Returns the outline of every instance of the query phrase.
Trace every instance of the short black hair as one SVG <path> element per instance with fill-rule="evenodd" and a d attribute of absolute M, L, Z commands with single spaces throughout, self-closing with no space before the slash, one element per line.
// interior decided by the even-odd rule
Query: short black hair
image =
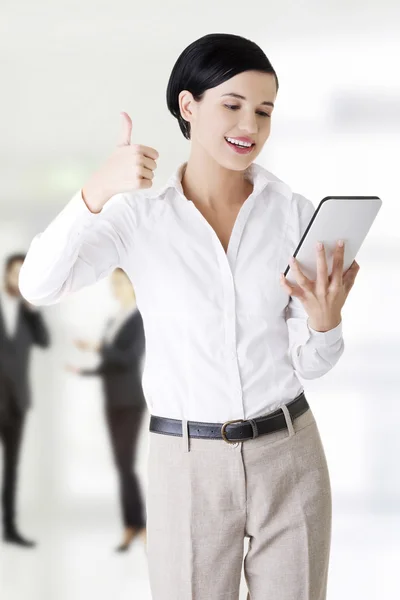
<path fill-rule="evenodd" d="M 177 119 L 181 130 L 185 138 L 190 140 L 190 124 L 181 117 L 178 98 L 181 91 L 186 90 L 190 91 L 196 101 L 200 101 L 206 90 L 217 86 L 234 76 L 242 72 L 252 70 L 271 74 L 275 77 L 277 92 L 279 87 L 277 75 L 265 53 L 256 43 L 241 36 L 223 33 L 213 33 L 202 37 L 192 43 L 181 53 L 172 70 L 169 80 L 166 93 L 167 106 L 172 115 Z"/>
<path fill-rule="evenodd" d="M 17 262 L 24 262 L 25 258 L 26 258 L 26 254 L 22 253 L 15 253 L 11 255 L 10 255 L 6 258 L 5 265 L 5 272 L 8 273 L 16 261 Z"/>

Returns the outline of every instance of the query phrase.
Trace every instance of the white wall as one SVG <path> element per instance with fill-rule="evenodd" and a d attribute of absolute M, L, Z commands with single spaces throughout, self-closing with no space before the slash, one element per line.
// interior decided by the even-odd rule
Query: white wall
<path fill-rule="evenodd" d="M 400 81 L 395 57 L 399 55 L 399 3 L 288 1 L 189 5 L 185 2 L 83 2 L 53 3 L 40 0 L 33 5 L 26 1 L 18 3 L 2 2 L 0 25 L 1 100 L 0 109 L 0 261 L 9 252 L 26 248 L 34 234 L 46 226 L 115 143 L 121 109 L 132 115 L 134 139 L 158 149 L 160 154 L 154 187 L 161 186 L 179 161 L 185 160 L 189 147 L 165 105 L 165 90 L 172 66 L 181 51 L 195 38 L 213 31 L 239 33 L 261 44 L 276 70 L 281 83 L 272 125 L 272 136 L 258 161 L 314 202 L 333 194 L 377 194 L 383 198 L 383 207 L 357 259 L 362 268 L 343 312 L 346 352 L 334 370 L 319 381 L 307 382 L 306 392 L 318 420 L 330 467 L 337 522 L 346 515 L 385 519 L 390 530 L 399 521 L 400 483 L 396 460 L 400 452 L 398 389 L 400 382 L 398 371 L 400 326 L 395 314 L 400 291 L 398 170 L 400 121 Z M 106 280 L 59 305 L 42 309 L 52 328 L 54 345 L 49 352 L 34 351 L 32 373 L 35 406 L 29 419 L 21 469 L 20 515 L 39 536 L 65 519 L 73 532 L 88 520 L 96 531 L 119 531 L 119 509 L 116 502 L 116 481 L 103 420 L 100 387 L 96 380 L 79 380 L 64 373 L 64 362 L 76 362 L 83 357 L 71 348 L 74 336 L 96 338 L 113 306 Z M 58 575 L 66 582 L 75 565 L 66 529 L 57 542 L 66 562 Z M 350 588 L 339 567 L 332 578 L 332 585 L 343 598 Z M 139 473 L 145 483 L 146 433 L 144 429 L 140 447 Z M 23 598 L 15 579 L 6 589 Z M 41 563 L 51 569 L 55 559 L 48 553 Z M 79 598 L 76 585 L 71 583 L 69 598 Z M 379 552 L 393 547 L 385 538 Z M 84 580 L 81 587 L 90 592 L 92 583 Z M 73 540 L 87 540 L 84 525 L 82 536 Z M 335 545 L 332 556 L 343 555 Z"/>

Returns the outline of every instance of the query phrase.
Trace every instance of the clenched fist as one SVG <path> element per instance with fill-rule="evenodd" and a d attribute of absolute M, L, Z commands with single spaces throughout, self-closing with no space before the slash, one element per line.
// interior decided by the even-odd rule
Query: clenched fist
<path fill-rule="evenodd" d="M 114 151 L 98 171 L 93 174 L 82 190 L 82 196 L 90 211 L 96 213 L 100 212 L 107 201 L 116 194 L 129 191 L 151 188 L 154 175 L 153 171 L 157 168 L 156 161 L 160 155 L 154 148 L 131 143 L 132 121 L 128 114 L 124 112 L 121 114 L 123 119 L 119 142 Z"/>

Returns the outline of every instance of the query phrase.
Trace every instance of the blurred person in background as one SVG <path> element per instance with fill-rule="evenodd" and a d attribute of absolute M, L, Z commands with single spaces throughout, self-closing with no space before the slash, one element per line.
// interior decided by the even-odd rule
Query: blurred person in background
<path fill-rule="evenodd" d="M 118 471 L 122 517 L 125 530 L 122 542 L 117 548 L 118 553 L 126 551 L 136 536 L 141 537 L 146 543 L 145 509 L 137 476 L 134 470 L 138 439 L 146 405 L 141 382 L 141 368 L 145 350 L 145 339 L 142 318 L 137 308 L 134 289 L 127 275 L 120 267 L 112 273 L 111 280 L 112 293 L 121 306 L 114 318 L 109 320 L 102 342 L 96 343 L 76 339 L 75 344 L 81 350 L 99 353 L 101 357 L 100 365 L 94 369 L 84 369 L 70 365 L 66 366 L 69 371 L 85 376 L 101 375 L 105 399 L 105 415 L 113 452 L 114 461 Z"/>
<path fill-rule="evenodd" d="M 30 406 L 30 392 L 28 378 L 30 351 L 33 344 L 47 349 L 50 342 L 48 329 L 38 309 L 26 301 L 21 295 L 18 285 L 19 273 L 26 255 L 22 254 L 13 254 L 6 259 L 4 278 L 4 287 L 0 292 L 0 438 L 3 449 L 2 504 L 3 541 L 30 548 L 35 546 L 35 542 L 27 540 L 19 533 L 16 521 L 17 486 L 18 466 L 27 411 Z"/>

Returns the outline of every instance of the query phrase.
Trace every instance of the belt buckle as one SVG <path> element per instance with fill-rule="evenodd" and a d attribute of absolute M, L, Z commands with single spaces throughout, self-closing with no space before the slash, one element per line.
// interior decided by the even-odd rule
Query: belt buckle
<path fill-rule="evenodd" d="M 225 431 L 227 426 L 234 423 L 242 422 L 246 421 L 243 419 L 236 419 L 238 420 L 233 420 L 225 422 L 222 426 L 221 429 L 221 434 L 224 441 L 229 444 L 236 444 L 239 442 L 237 441 L 232 441 L 227 438 L 226 435 Z"/>

